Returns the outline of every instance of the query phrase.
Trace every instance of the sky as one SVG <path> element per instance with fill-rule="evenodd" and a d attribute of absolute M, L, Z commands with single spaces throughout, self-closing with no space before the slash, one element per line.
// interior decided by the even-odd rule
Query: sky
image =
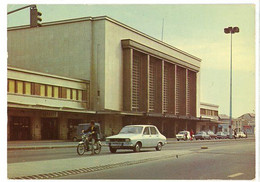
<path fill-rule="evenodd" d="M 159 4 L 155 1 L 134 1 L 142 4 L 118 4 L 111 1 L 110 5 L 107 1 L 102 4 L 97 0 L 98 4 L 88 3 L 88 1 L 75 1 L 74 4 L 66 4 L 70 1 L 39 1 L 37 8 L 42 14 L 43 23 L 46 22 L 92 16 L 108 16 L 116 20 L 155 38 L 202 59 L 201 67 L 200 86 L 200 102 L 215 104 L 219 106 L 219 114 L 225 114 L 229 115 L 230 61 L 230 44 L 231 34 L 224 34 L 224 28 L 239 26 L 240 32 L 233 35 L 232 57 L 233 65 L 233 100 L 232 112 L 233 117 L 238 117 L 248 112 L 252 113 L 255 112 L 256 90 L 256 66 L 258 65 L 256 61 L 256 32 L 256 12 L 257 8 L 255 3 L 233 3 L 238 1 L 227 1 L 223 4 L 207 4 L 211 1 L 204 1 L 200 3 L 186 4 L 192 1 L 188 1 L 184 4 L 185 1 L 174 1 L 170 3 L 163 1 Z M 29 24 L 29 10 L 28 8 L 7 16 L 6 26 L 9 27 Z M 9 1 L 5 4 L 7 12 L 36 2 L 18 1 Z M 242 1 L 245 2 L 256 2 L 254 1 Z M 65 4 L 58 4 L 61 2 Z"/>

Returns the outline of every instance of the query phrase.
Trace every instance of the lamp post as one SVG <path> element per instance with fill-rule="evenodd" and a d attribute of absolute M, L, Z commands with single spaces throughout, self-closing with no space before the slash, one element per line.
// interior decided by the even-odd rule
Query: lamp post
<path fill-rule="evenodd" d="M 231 34 L 231 43 L 230 47 L 231 45 L 230 51 L 231 49 L 230 58 L 230 114 L 229 129 L 229 136 L 230 140 L 232 137 L 232 34 L 237 33 L 239 32 L 239 28 L 237 27 L 227 27 L 229 28 L 224 28 L 225 35 L 226 34 Z"/>

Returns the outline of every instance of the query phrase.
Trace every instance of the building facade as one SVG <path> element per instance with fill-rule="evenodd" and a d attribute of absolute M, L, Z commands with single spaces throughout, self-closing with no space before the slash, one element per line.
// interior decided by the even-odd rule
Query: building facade
<path fill-rule="evenodd" d="M 220 124 L 218 114 L 218 110 L 219 106 L 217 105 L 201 102 L 200 105 L 200 117 L 206 120 L 207 119 L 209 119 L 205 122 L 198 122 L 197 129 L 197 131 L 207 131 L 209 130 L 214 132 L 215 134 L 218 130 L 218 124 Z"/>
<path fill-rule="evenodd" d="M 200 109 L 199 98 L 200 90 L 200 69 L 201 59 L 187 53 L 108 17 L 88 17 L 76 19 L 46 23 L 41 27 L 33 28 L 27 26 L 8 28 L 8 140 L 31 139 L 70 139 L 78 124 L 88 122 L 92 119 L 101 124 L 102 131 L 106 136 L 119 132 L 122 126 L 129 124 L 155 124 L 166 137 L 174 137 L 177 132 L 184 129 L 191 129 L 196 130 L 197 123 L 202 121 L 199 117 Z"/>

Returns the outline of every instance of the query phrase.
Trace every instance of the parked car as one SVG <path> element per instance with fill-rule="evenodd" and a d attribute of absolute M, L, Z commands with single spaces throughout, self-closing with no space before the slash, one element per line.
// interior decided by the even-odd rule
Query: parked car
<path fill-rule="evenodd" d="M 119 134 L 105 138 L 109 147 L 111 153 L 115 153 L 118 149 L 131 149 L 135 152 L 139 152 L 141 148 L 155 148 L 159 152 L 166 143 L 166 137 L 162 135 L 159 131 L 156 126 L 150 125 L 128 125 L 124 127 L 123 127 L 119 133 Z"/>
<path fill-rule="evenodd" d="M 191 139 L 191 137 L 190 132 L 188 131 L 180 131 L 176 136 L 177 141 L 182 140 L 186 140 L 184 141 L 189 140 Z"/>
<path fill-rule="evenodd" d="M 224 139 L 228 138 L 228 137 L 227 133 L 223 132 L 217 132 L 217 134 L 216 134 L 218 139 Z"/>
<path fill-rule="evenodd" d="M 196 136 L 194 136 L 196 140 L 200 139 L 201 140 L 210 139 L 210 137 L 205 131 L 201 131 L 196 134 L 194 135 Z"/>
<path fill-rule="evenodd" d="M 244 132 L 237 132 L 237 138 L 246 138 L 246 134 L 245 136 Z"/>
<path fill-rule="evenodd" d="M 207 133 L 210 137 L 212 139 L 217 139 L 217 135 L 212 131 L 208 131 Z"/>

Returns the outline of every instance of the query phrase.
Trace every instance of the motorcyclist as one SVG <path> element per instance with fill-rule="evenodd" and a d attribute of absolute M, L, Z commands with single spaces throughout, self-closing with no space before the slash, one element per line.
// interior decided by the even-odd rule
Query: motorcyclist
<path fill-rule="evenodd" d="M 92 149 L 91 154 L 94 154 L 94 144 L 98 138 L 98 129 L 95 125 L 95 123 L 93 119 L 90 123 L 91 124 L 89 128 L 86 130 L 82 130 L 82 134 L 83 132 L 84 134 L 90 132 L 91 134 L 89 136 L 88 140 L 86 140 L 87 151 L 88 149 L 89 151 L 89 142 L 93 143 L 92 144 Z"/>

